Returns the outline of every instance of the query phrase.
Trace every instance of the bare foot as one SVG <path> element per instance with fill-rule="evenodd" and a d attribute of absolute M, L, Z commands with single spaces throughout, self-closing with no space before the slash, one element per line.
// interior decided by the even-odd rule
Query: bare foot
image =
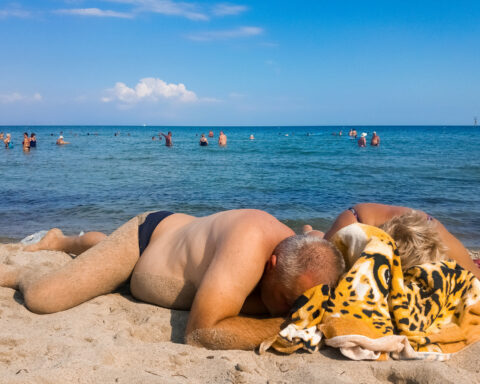
<path fill-rule="evenodd" d="M 49 230 L 45 236 L 45 237 L 41 239 L 38 243 L 27 246 L 24 249 L 24 251 L 31 252 L 42 250 L 61 250 L 61 240 L 65 237 L 62 231 L 58 228 L 54 228 Z"/>

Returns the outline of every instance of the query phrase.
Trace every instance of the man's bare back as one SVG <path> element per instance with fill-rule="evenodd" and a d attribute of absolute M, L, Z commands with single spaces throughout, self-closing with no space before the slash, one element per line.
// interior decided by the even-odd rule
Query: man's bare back
<path fill-rule="evenodd" d="M 240 257 L 242 264 L 248 256 L 254 264 L 261 266 L 261 272 L 255 276 L 259 282 L 265 264 L 278 243 L 287 237 L 294 235 L 292 230 L 267 213 L 254 210 L 235 210 L 222 212 L 199 218 L 183 214 L 174 214 L 164 219 L 155 229 L 148 245 L 134 268 L 131 281 L 131 293 L 138 299 L 168 308 L 181 309 L 191 309 L 196 292 L 201 285 L 205 274 L 214 260 L 219 263 L 234 257 Z M 221 286 L 229 269 L 214 277 Z M 244 240 L 250 239 L 251 243 Z"/>

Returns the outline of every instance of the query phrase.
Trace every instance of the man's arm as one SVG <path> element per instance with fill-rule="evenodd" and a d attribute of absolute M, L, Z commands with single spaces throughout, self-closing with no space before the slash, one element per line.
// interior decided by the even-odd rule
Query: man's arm
<path fill-rule="evenodd" d="M 186 331 L 186 342 L 193 345 L 202 346 L 213 349 L 253 349 L 260 344 L 263 340 L 276 334 L 284 320 L 280 318 L 258 319 L 240 316 L 239 315 L 245 300 L 254 289 L 263 275 L 265 264 L 274 247 L 265 240 L 265 235 L 256 227 L 242 231 L 235 231 L 235 235 L 225 241 L 219 248 L 201 283 L 194 300 Z"/>
<path fill-rule="evenodd" d="M 282 318 L 274 318 L 258 319 L 249 317 L 237 316 L 220 321 L 214 326 L 207 328 L 195 329 L 186 336 L 186 343 L 191 345 L 200 346 L 210 349 L 220 349 L 225 350 L 229 349 L 252 350 L 258 346 L 265 340 L 275 335 L 281 330 L 281 326 L 286 320 Z"/>

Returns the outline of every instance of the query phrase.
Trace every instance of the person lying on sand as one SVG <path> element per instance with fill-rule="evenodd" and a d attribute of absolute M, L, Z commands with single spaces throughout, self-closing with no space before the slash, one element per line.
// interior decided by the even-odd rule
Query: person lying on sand
<path fill-rule="evenodd" d="M 395 241 L 398 248 L 404 269 L 414 265 L 446 259 L 452 259 L 480 279 L 480 270 L 471 258 L 468 252 L 461 242 L 446 229 L 441 222 L 424 212 L 406 207 L 371 203 L 360 203 L 342 212 L 337 218 L 329 230 L 325 233 L 315 230 L 309 225 L 305 225 L 303 229 L 304 234 L 316 235 L 329 241 L 341 228 L 354 223 L 361 223 L 379 227 L 391 235 Z"/>
<path fill-rule="evenodd" d="M 82 236 L 66 236 L 58 229 L 51 229 L 39 243 L 26 247 L 25 251 L 56 250 L 79 255 L 63 267 L 45 274 L 27 267 L 14 267 L 0 264 L 0 286 L 18 289 L 23 293 L 26 306 L 34 313 L 52 313 L 69 309 L 97 296 L 111 292 L 129 280 L 132 295 L 139 300 L 173 309 L 191 310 L 184 339 L 189 344 L 215 349 L 253 349 L 265 339 L 276 334 L 284 320 L 276 316 L 286 315 L 294 302 L 304 291 L 319 284 L 335 285 L 344 270 L 344 261 L 338 250 L 329 242 L 316 236 L 298 235 L 271 215 L 262 211 L 245 209 L 225 211 L 204 217 L 195 217 L 184 214 L 163 211 L 138 215 L 107 236 L 99 232 L 89 232 Z M 240 315 L 270 315 L 261 319 Z"/>

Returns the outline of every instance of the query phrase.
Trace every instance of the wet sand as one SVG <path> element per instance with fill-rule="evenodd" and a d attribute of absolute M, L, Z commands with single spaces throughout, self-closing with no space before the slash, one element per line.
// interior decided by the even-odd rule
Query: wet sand
<path fill-rule="evenodd" d="M 260 356 L 256 352 L 234 351 L 212 351 L 182 344 L 183 334 L 189 312 L 165 309 L 136 301 L 129 294 L 127 289 L 93 299 L 75 308 L 63 312 L 47 315 L 36 315 L 24 308 L 22 295 L 11 289 L 0 287 L 0 383 L 239 383 L 330 383 L 475 383 L 480 379 L 480 342 L 456 355 L 448 362 L 391 361 L 385 362 L 357 362 L 348 360 L 332 349 L 326 349 L 314 354 L 302 353 L 286 356 L 270 353 Z M 34 253 L 23 252 L 19 244 L 0 244 L 0 263 L 15 265 L 36 265 L 50 268 L 62 265 L 70 260 L 70 256 L 60 252 L 43 251 Z M 480 259 L 480 252 L 476 251 L 471 255 Z"/>

